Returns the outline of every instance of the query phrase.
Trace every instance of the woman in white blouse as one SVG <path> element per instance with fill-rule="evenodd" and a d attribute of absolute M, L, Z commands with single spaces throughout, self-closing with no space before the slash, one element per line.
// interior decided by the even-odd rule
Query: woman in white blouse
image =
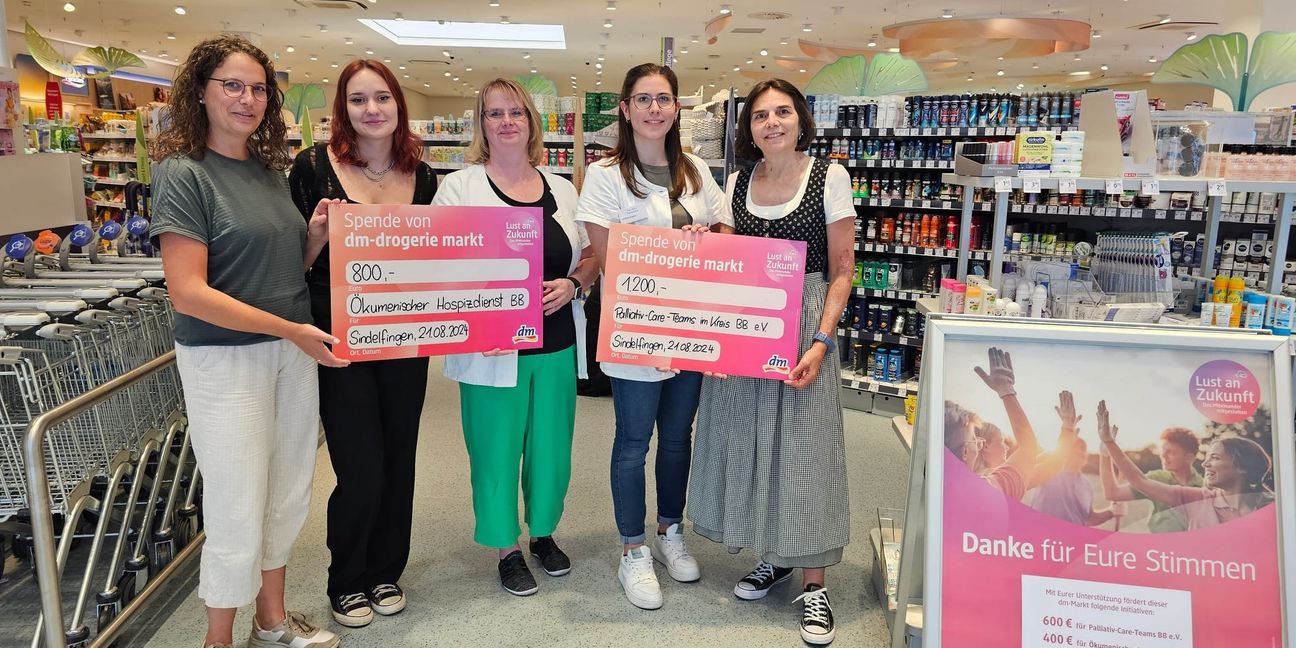
<path fill-rule="evenodd" d="M 536 168 L 544 157 L 543 129 L 528 93 L 513 80 L 495 79 L 480 89 L 477 110 L 479 121 L 466 156 L 471 165 L 446 177 L 433 200 L 436 205 L 540 207 L 544 215 L 543 348 L 516 352 L 499 350 L 446 356 L 444 375 L 460 383 L 462 425 L 470 461 L 475 519 L 474 541 L 498 550 L 500 583 L 511 594 L 525 597 L 539 589 L 520 549 L 517 494 L 519 479 L 525 500 L 530 552 L 549 576 L 563 576 L 571 570 L 570 560 L 551 538 L 562 514 L 570 476 L 571 445 L 574 426 L 576 379 L 583 353 L 583 311 L 571 300 L 594 280 L 598 270 L 582 226 L 573 219 L 578 197 L 572 182 Z"/>
<path fill-rule="evenodd" d="M 690 462 L 692 423 L 697 410 L 701 373 L 660 371 L 655 368 L 604 362 L 600 366 L 611 381 L 616 421 L 611 463 L 611 489 L 616 523 L 624 550 L 617 575 L 631 604 L 646 610 L 662 606 L 662 596 L 652 560 L 662 561 L 674 581 L 695 582 L 700 576 L 697 564 L 686 548 L 682 528 Z M 678 81 L 672 69 L 653 64 L 642 64 L 627 71 L 621 91 L 617 144 L 607 158 L 588 167 L 576 218 L 585 223 L 601 266 L 607 251 L 608 228 L 614 223 L 702 231 L 722 220 L 723 196 L 704 161 L 682 151 L 678 119 Z M 645 545 L 645 461 L 654 426 L 659 434 L 656 460 L 657 526 L 651 548 Z"/>

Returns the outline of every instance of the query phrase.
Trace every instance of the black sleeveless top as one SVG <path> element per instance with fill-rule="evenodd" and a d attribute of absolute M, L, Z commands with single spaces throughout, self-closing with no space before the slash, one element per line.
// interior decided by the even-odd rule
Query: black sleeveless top
<path fill-rule="evenodd" d="M 807 243 L 806 273 L 827 273 L 828 248 L 826 216 L 824 212 L 824 192 L 828 163 L 818 158 L 812 158 L 810 175 L 801 201 L 791 213 L 776 219 L 765 219 L 750 213 L 747 208 L 747 197 L 754 166 L 741 170 L 736 180 L 732 202 L 732 210 L 737 235 L 742 235 L 803 241 Z"/>

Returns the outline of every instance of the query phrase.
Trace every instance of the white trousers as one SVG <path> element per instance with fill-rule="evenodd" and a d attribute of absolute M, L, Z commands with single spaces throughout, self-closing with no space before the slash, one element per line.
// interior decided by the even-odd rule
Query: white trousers
<path fill-rule="evenodd" d="M 177 364 L 182 380 L 192 445 L 203 481 L 203 519 L 207 538 L 202 551 L 198 594 L 210 608 L 238 608 L 253 602 L 261 586 L 261 572 L 285 566 L 308 511 L 319 430 L 317 369 L 315 361 L 290 342 L 277 340 L 244 346 L 177 346 Z"/>

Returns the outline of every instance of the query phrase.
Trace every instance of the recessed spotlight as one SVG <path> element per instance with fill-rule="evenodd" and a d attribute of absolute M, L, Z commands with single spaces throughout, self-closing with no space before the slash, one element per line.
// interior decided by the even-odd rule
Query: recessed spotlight
<path fill-rule="evenodd" d="M 504 24 L 506 25 L 511 24 L 508 16 L 501 16 L 499 22 L 500 24 Z"/>
<path fill-rule="evenodd" d="M 870 37 L 870 38 L 866 46 L 871 48 L 877 46 L 877 35 L 875 34 Z"/>
<path fill-rule="evenodd" d="M 997 77 L 998 76 L 1004 76 L 1005 74 L 1004 70 L 1001 69 L 996 72 Z"/>
<path fill-rule="evenodd" d="M 448 77 L 452 76 L 452 73 L 448 71 L 447 71 L 442 74 L 446 77 Z"/>
<path fill-rule="evenodd" d="M 63 5 L 63 10 L 70 13 L 76 11 L 76 6 L 72 2 L 68 2 Z"/>
<path fill-rule="evenodd" d="M 699 36 L 695 35 L 691 35 L 690 42 L 695 44 L 699 42 Z"/>
<path fill-rule="evenodd" d="M 370 49 L 366 49 L 365 52 L 366 55 L 370 55 L 371 57 L 374 53 L 374 50 Z"/>
<path fill-rule="evenodd" d="M 604 66 L 603 65 L 602 63 L 595 63 L 595 68 L 599 70 L 602 70 Z"/>
<path fill-rule="evenodd" d="M 1080 54 L 1079 56 L 1078 54 L 1073 57 L 1073 61 L 1074 61 L 1078 62 L 1082 60 Z"/>
<path fill-rule="evenodd" d="M 397 21 L 404 21 L 405 19 L 402 13 L 400 12 L 395 12 L 393 19 Z"/>
<path fill-rule="evenodd" d="M 1171 20 L 1168 14 L 1157 14 L 1160 19 L 1157 24 L 1166 24 L 1172 21 Z"/>
<path fill-rule="evenodd" d="M 998 61 L 1002 61 L 1006 59 L 1002 56 L 998 56 L 997 59 Z"/>
<path fill-rule="evenodd" d="M 531 58 L 531 54 L 529 52 L 525 52 L 521 55 L 524 60 L 528 60 Z"/>
<path fill-rule="evenodd" d="M 391 63 L 392 61 L 393 60 L 389 58 L 385 58 L 384 61 L 384 63 Z"/>
<path fill-rule="evenodd" d="M 1067 74 L 1070 76 L 1086 76 L 1091 74 L 1091 72 L 1087 70 L 1081 71 L 1074 71 Z"/>
<path fill-rule="evenodd" d="M 805 32 L 812 32 L 812 27 L 811 23 L 804 23 L 802 27 L 802 31 Z"/>
<path fill-rule="evenodd" d="M 1024 89 L 1024 84 L 1018 83 L 1015 87 L 1017 88 L 1016 89 L 1020 90 Z"/>
<path fill-rule="evenodd" d="M 344 44 L 349 45 L 350 45 L 354 44 L 354 40 L 350 37 L 346 37 L 344 40 Z"/>
<path fill-rule="evenodd" d="M 746 60 L 746 63 L 750 65 L 751 63 L 752 65 L 754 61 L 755 60 L 750 58 Z"/>
<path fill-rule="evenodd" d="M 1150 63 L 1155 63 L 1157 62 L 1157 58 L 1155 56 L 1151 56 L 1146 60 Z"/>
<path fill-rule="evenodd" d="M 614 11 L 617 9 L 615 0 L 607 0 L 606 11 Z"/>
<path fill-rule="evenodd" d="M 538 74 L 537 69 L 533 68 L 531 68 L 530 71 L 531 74 Z"/>
<path fill-rule="evenodd" d="M 426 88 L 430 88 L 430 84 L 429 83 L 425 83 L 422 85 Z"/>
<path fill-rule="evenodd" d="M 596 58 L 597 62 L 602 62 L 605 60 L 605 56 L 600 54 Z"/>
<path fill-rule="evenodd" d="M 331 81 L 327 78 L 323 78 L 322 81 L 324 83 L 328 83 Z"/>
<path fill-rule="evenodd" d="M 403 65 L 399 65 L 398 68 L 400 70 L 405 70 L 407 66 Z"/>
<path fill-rule="evenodd" d="M 450 51 L 446 50 L 442 50 L 441 53 L 443 57 L 450 58 L 452 57 Z"/>
<path fill-rule="evenodd" d="M 720 4 L 720 15 L 727 15 L 731 13 L 730 5 L 726 4 Z"/>
<path fill-rule="evenodd" d="M 180 5 L 176 5 L 174 9 L 174 13 L 178 15 L 186 15 L 187 12 L 184 6 Z"/>
<path fill-rule="evenodd" d="M 896 47 L 890 47 L 892 48 L 888 48 L 888 52 L 893 53 L 900 53 L 900 48 Z"/>
<path fill-rule="evenodd" d="M 602 85 L 602 81 L 601 80 L 597 80 L 595 84 L 596 86 L 600 86 Z"/>
<path fill-rule="evenodd" d="M 596 76 L 600 76 L 603 74 L 603 70 L 597 70 L 596 72 Z"/>
<path fill-rule="evenodd" d="M 780 45 L 788 45 L 789 43 L 789 37 L 781 37 L 780 40 Z"/>
<path fill-rule="evenodd" d="M 609 29 L 613 27 L 613 22 L 611 18 L 605 20 L 603 23 L 603 27 Z"/>
<path fill-rule="evenodd" d="M 940 17 L 944 19 L 949 19 L 954 17 L 954 9 L 950 8 L 948 9 L 944 9 Z"/>
<path fill-rule="evenodd" d="M 1038 63 L 1034 63 L 1033 65 L 1032 63 L 1032 69 L 1039 69 L 1040 67 Z"/>
<path fill-rule="evenodd" d="M 806 73 L 807 70 L 804 68 L 800 68 L 799 71 L 799 73 Z"/>
<path fill-rule="evenodd" d="M 285 48 L 286 53 L 291 53 L 295 52 L 295 47 L 294 47 L 290 45 Z"/>
<path fill-rule="evenodd" d="M 1093 30 L 1092 34 L 1092 38 L 1101 38 L 1102 36 L 1101 30 Z"/>
<path fill-rule="evenodd" d="M 1195 40 L 1198 36 L 1196 32 L 1191 32 L 1187 34 L 1186 39 L 1187 41 L 1191 41 Z"/>
<path fill-rule="evenodd" d="M 318 57 L 314 55 L 311 55 L 309 58 L 310 61 L 318 61 Z"/>
<path fill-rule="evenodd" d="M 967 77 L 966 81 L 970 82 L 974 81 L 974 78 L 972 76 L 968 76 L 970 77 Z"/>
<path fill-rule="evenodd" d="M 474 69 L 470 66 L 468 66 L 464 68 L 466 72 L 470 72 Z"/>
<path fill-rule="evenodd" d="M 574 75 L 570 75 L 569 78 L 570 80 L 574 81 L 578 78 Z"/>
<path fill-rule="evenodd" d="M 175 36 L 174 32 L 167 32 L 165 37 L 169 40 L 176 40 L 176 36 Z"/>
<path fill-rule="evenodd" d="M 1105 64 L 1102 64 L 1099 69 L 1102 71 L 1106 71 L 1109 70 L 1109 66 Z"/>
<path fill-rule="evenodd" d="M 499 0 L 490 0 L 488 4 L 489 7 L 496 8 L 500 6 L 500 4 Z"/>
<path fill-rule="evenodd" d="M 684 47 L 686 48 L 681 48 L 679 51 L 680 54 L 688 54 L 688 48 Z"/>
<path fill-rule="evenodd" d="M 318 27 L 319 32 L 324 33 L 328 32 L 328 26 L 324 24 L 319 24 Z"/>
<path fill-rule="evenodd" d="M 287 73 L 291 73 L 292 71 L 292 69 L 291 68 L 287 68 L 281 71 Z"/>
<path fill-rule="evenodd" d="M 331 67 L 335 69 L 339 67 L 339 64 L 337 63 L 333 63 L 332 62 Z"/>
<path fill-rule="evenodd" d="M 733 69 L 734 72 L 736 72 L 740 71 L 741 68 L 739 66 L 735 66 Z"/>
<path fill-rule="evenodd" d="M 759 53 L 760 53 L 761 56 L 768 56 L 768 50 L 766 49 L 761 49 Z"/>
<path fill-rule="evenodd" d="M 162 58 L 166 58 L 169 56 L 166 50 L 161 50 L 158 54 L 158 56 Z"/>

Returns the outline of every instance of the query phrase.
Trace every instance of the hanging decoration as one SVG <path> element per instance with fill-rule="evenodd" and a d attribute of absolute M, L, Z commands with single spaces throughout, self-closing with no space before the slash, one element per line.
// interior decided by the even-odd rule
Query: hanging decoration
<path fill-rule="evenodd" d="M 1183 83 L 1209 86 L 1223 92 L 1233 101 L 1234 110 L 1248 111 L 1256 97 L 1266 90 L 1296 81 L 1296 33 L 1262 32 L 1256 39 L 1254 47 L 1248 53 L 1248 40 L 1245 34 L 1234 32 L 1221 35 L 1210 35 L 1181 47 L 1165 60 L 1150 81 L 1154 83 Z"/>
<path fill-rule="evenodd" d="M 101 79 L 108 78 L 113 72 L 125 67 L 144 67 L 145 63 L 139 56 L 124 49 L 103 46 L 88 48 L 80 52 L 70 61 L 62 54 L 29 23 L 25 23 L 25 41 L 30 54 L 37 63 L 49 73 L 62 78 L 81 79 L 90 78 Z"/>
<path fill-rule="evenodd" d="M 529 74 L 527 75 L 518 75 L 513 78 L 530 94 L 537 96 L 558 96 L 556 84 L 546 76 L 538 74 Z"/>
<path fill-rule="evenodd" d="M 819 70 L 806 86 L 806 94 L 836 94 L 846 96 L 881 96 L 893 94 L 924 91 L 929 87 L 925 74 L 916 62 L 897 54 L 881 53 L 868 58 L 862 55 L 843 57 Z"/>

